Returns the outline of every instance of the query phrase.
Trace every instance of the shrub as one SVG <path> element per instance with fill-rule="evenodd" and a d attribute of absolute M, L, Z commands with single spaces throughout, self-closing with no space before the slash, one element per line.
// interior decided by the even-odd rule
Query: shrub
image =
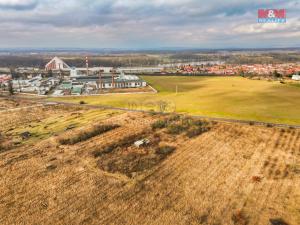
<path fill-rule="evenodd" d="M 208 219 L 208 215 L 206 214 L 201 215 L 198 219 L 198 222 L 201 224 L 206 224 Z"/>
<path fill-rule="evenodd" d="M 203 120 L 194 120 L 193 123 L 193 125 L 198 126 L 207 126 L 208 124 L 208 122 Z"/>
<path fill-rule="evenodd" d="M 168 119 L 169 122 L 176 121 L 178 121 L 180 119 L 180 115 L 178 115 L 174 114 L 176 115 L 171 115 Z"/>
<path fill-rule="evenodd" d="M 152 144 L 150 145 L 158 145 L 161 140 L 161 138 L 159 134 L 155 133 L 153 136 L 153 138 L 152 138 L 150 143 Z"/>
<path fill-rule="evenodd" d="M 155 152 L 160 155 L 166 156 L 167 155 L 171 154 L 176 148 L 172 146 L 164 145 L 166 146 L 161 146 L 157 148 Z"/>
<path fill-rule="evenodd" d="M 161 129 L 166 127 L 167 125 L 167 121 L 165 120 L 159 120 L 155 122 L 151 125 L 151 126 L 153 130 L 157 129 Z"/>
<path fill-rule="evenodd" d="M 149 112 L 149 113 L 151 116 L 158 115 L 158 112 L 155 112 L 152 108 Z"/>
<path fill-rule="evenodd" d="M 291 165 L 291 169 L 294 173 L 299 174 L 300 174 L 300 166 L 296 164 L 292 164 L 294 165 Z"/>
<path fill-rule="evenodd" d="M 79 142 L 87 140 L 93 137 L 109 131 L 111 130 L 119 127 L 119 125 L 96 125 L 98 126 L 94 126 L 91 130 L 81 132 L 75 136 L 70 138 L 63 138 L 59 140 L 59 143 L 64 145 L 67 144 L 75 144 Z"/>
<path fill-rule="evenodd" d="M 247 225 L 248 223 L 248 221 L 246 217 L 242 211 L 240 210 L 239 210 L 233 214 L 231 218 L 234 224 L 241 225 Z"/>
<path fill-rule="evenodd" d="M 86 102 L 82 100 L 78 103 L 82 104 L 86 104 Z"/>
<path fill-rule="evenodd" d="M 185 126 L 178 124 L 172 124 L 168 125 L 167 129 L 167 133 L 172 134 L 179 134 L 181 133 L 186 129 Z"/>
<path fill-rule="evenodd" d="M 100 157 L 104 154 L 107 154 L 113 151 L 117 146 L 113 144 L 112 145 L 106 146 L 101 150 L 98 150 L 97 152 L 97 150 L 92 153 L 95 158 Z"/>
<path fill-rule="evenodd" d="M 101 157 L 102 155 L 110 153 L 114 150 L 119 147 L 124 147 L 132 145 L 135 141 L 141 139 L 143 134 L 134 134 L 129 136 L 128 136 L 116 142 L 110 144 L 104 147 L 102 147 L 99 149 L 97 149 L 92 153 L 95 158 L 97 157 Z"/>
<path fill-rule="evenodd" d="M 194 128 L 189 129 L 186 134 L 189 138 L 191 138 L 199 135 L 210 130 L 210 128 L 208 127 L 192 127 Z"/>
<path fill-rule="evenodd" d="M 193 125 L 194 121 L 192 118 L 188 117 L 185 117 L 181 119 L 181 122 L 182 126 L 188 127 L 192 125 Z"/>

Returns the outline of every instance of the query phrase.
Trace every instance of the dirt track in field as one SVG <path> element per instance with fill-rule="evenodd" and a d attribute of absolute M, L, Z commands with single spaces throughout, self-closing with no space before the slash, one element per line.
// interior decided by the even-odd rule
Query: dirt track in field
<path fill-rule="evenodd" d="M 179 143 L 177 149 L 162 162 L 133 178 L 117 173 L 111 173 L 100 170 L 92 153 L 94 149 L 119 140 L 131 134 L 136 134 L 150 128 L 150 124 L 160 116 L 138 113 L 126 113 L 109 118 L 105 123 L 119 124 L 120 127 L 100 135 L 74 145 L 58 145 L 56 136 L 32 145 L 25 145 L 0 154 L 0 224 L 154 224 L 254 224 L 268 225 L 271 218 L 282 218 L 291 225 L 300 225 L 300 129 L 287 129 L 269 128 L 229 123 L 218 123 L 209 131 L 195 138 L 178 137 Z M 71 135 L 75 130 L 61 135 Z"/>

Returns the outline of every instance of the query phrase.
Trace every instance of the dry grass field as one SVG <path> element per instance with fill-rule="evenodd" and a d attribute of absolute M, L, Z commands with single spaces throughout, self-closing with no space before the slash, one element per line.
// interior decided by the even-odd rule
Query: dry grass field
<path fill-rule="evenodd" d="M 5 98 L 0 98 L 0 110 L 14 109 L 20 107 L 32 106 L 34 103 L 26 101 L 27 100 L 17 100 Z"/>
<path fill-rule="evenodd" d="M 1 136 L 3 140 L 18 139 L 18 134 L 27 131 L 34 135 L 19 140 L 7 149 L 0 152 L 0 224 L 154 224 L 200 224 L 221 225 L 225 224 L 240 225 L 255 225 L 278 224 L 300 225 L 300 129 L 265 127 L 199 120 L 171 115 L 161 115 L 146 113 L 124 113 L 58 106 L 44 106 L 15 111 L 9 115 L 5 112 L 0 112 Z M 150 143 L 139 148 L 133 145 L 135 140 L 148 139 Z M 13 121 L 7 121 L 12 115 Z"/>

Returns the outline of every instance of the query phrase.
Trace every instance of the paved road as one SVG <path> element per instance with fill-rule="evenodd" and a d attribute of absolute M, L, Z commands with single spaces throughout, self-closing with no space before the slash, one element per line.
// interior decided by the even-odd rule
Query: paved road
<path fill-rule="evenodd" d="M 14 96 L 9 98 L 22 99 L 24 99 L 30 101 L 39 102 L 40 104 L 49 105 L 58 104 L 62 105 L 77 106 L 85 107 L 93 109 L 101 109 L 118 110 L 132 112 L 151 112 L 146 110 L 133 109 L 116 107 L 100 105 L 95 105 L 83 104 L 66 102 L 56 101 L 50 101 L 43 99 L 26 98 L 19 96 Z M 214 117 L 198 115 L 190 115 L 191 117 L 205 119 L 217 121 L 228 122 L 234 123 L 249 124 L 264 126 L 270 126 L 288 128 L 300 128 L 300 125 L 293 125 L 287 124 L 275 123 L 256 121 L 243 120 L 231 119 Z M 165 114 L 170 114 L 168 113 L 164 113 L 160 112 L 160 113 Z M 175 113 L 179 115 L 181 114 L 179 113 Z"/>

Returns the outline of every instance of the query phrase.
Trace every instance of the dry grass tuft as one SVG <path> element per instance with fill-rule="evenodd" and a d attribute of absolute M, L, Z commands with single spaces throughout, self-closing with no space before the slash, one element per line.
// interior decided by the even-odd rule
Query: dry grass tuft
<path fill-rule="evenodd" d="M 252 176 L 252 181 L 257 183 L 260 182 L 261 182 L 262 178 L 259 176 Z"/>
<path fill-rule="evenodd" d="M 248 220 L 247 217 L 246 217 L 244 212 L 240 210 L 237 211 L 233 214 L 231 218 L 234 224 L 237 225 L 246 225 L 248 224 Z"/>

